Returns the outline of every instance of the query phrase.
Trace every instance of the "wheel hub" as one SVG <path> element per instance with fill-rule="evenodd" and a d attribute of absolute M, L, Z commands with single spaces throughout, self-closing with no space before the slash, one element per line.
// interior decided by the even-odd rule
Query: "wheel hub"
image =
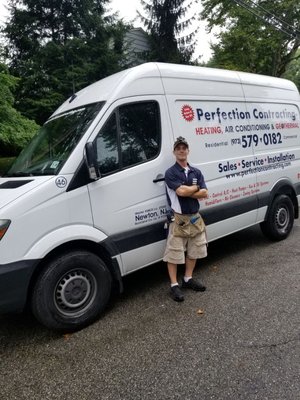
<path fill-rule="evenodd" d="M 55 290 L 54 297 L 55 304 L 59 311 L 65 314 L 74 316 L 76 313 L 81 312 L 87 308 L 91 304 L 94 299 L 96 291 L 96 282 L 94 276 L 87 271 L 83 270 L 74 270 L 69 272 L 65 275 L 60 280 L 57 285 Z"/>
<path fill-rule="evenodd" d="M 289 222 L 289 214 L 287 209 L 283 207 L 282 207 L 278 209 L 276 215 L 276 223 L 278 227 L 279 228 L 283 230 L 286 228 Z"/>

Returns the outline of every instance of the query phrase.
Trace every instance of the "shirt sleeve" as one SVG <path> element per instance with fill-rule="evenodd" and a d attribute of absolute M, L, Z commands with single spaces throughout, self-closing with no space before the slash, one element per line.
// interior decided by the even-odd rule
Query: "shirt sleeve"
<path fill-rule="evenodd" d="M 200 170 L 198 170 L 198 184 L 200 187 L 200 189 L 207 189 L 206 183 L 205 182 L 204 177 Z"/>
<path fill-rule="evenodd" d="M 165 176 L 165 182 L 167 186 L 171 189 L 175 191 L 182 185 L 182 183 L 179 178 L 176 174 L 174 174 L 170 169 L 166 171 Z"/>

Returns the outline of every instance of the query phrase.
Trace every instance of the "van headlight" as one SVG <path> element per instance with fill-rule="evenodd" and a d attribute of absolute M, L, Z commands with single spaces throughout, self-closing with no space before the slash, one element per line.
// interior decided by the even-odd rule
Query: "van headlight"
<path fill-rule="evenodd" d="M 10 220 L 6 220 L 0 219 L 0 240 L 2 239 L 8 229 L 9 226 L 11 221 Z"/>

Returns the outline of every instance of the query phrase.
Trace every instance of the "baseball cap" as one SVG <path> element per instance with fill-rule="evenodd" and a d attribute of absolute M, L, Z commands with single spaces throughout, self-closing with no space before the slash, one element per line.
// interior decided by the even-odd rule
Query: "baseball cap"
<path fill-rule="evenodd" d="M 180 136 L 176 139 L 176 140 L 173 147 L 174 151 L 175 149 L 179 144 L 184 144 L 188 149 L 189 147 L 188 143 L 184 137 Z"/>

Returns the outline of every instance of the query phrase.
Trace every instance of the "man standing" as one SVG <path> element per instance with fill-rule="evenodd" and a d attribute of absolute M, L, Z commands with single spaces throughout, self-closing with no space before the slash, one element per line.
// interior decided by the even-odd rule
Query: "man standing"
<path fill-rule="evenodd" d="M 200 170 L 189 165 L 187 160 L 189 152 L 189 146 L 185 138 L 179 136 L 174 144 L 173 151 L 176 159 L 176 163 L 166 171 L 165 178 L 168 202 L 173 212 L 172 221 L 169 226 L 169 231 L 165 253 L 163 259 L 168 264 L 168 271 L 171 283 L 171 297 L 176 301 L 184 301 L 184 296 L 178 284 L 177 277 L 177 264 L 185 264 L 185 274 L 182 281 L 182 288 L 188 288 L 197 291 L 203 291 L 207 288 L 197 281 L 192 277 L 197 258 L 203 258 L 207 256 L 207 243 L 204 223 L 199 213 L 200 204 L 199 199 L 208 197 L 208 193 L 204 178 Z"/>

